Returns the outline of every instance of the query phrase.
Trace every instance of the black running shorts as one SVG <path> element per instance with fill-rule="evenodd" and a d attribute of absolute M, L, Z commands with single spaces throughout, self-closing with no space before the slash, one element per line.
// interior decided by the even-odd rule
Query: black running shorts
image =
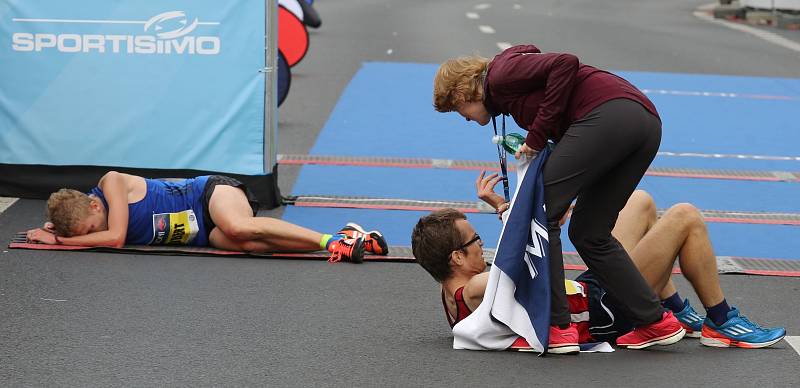
<path fill-rule="evenodd" d="M 236 187 L 242 190 L 245 194 L 252 209 L 254 217 L 258 213 L 259 204 L 254 194 L 241 182 L 236 179 L 230 177 L 218 175 L 211 175 L 208 179 L 203 192 L 204 222 L 205 227 L 209 234 L 216 226 L 211 217 L 209 210 L 209 203 L 215 187 L 218 185 L 224 185 Z"/>
<path fill-rule="evenodd" d="M 585 271 L 575 279 L 576 281 L 586 283 L 588 290 L 587 290 L 589 314 L 589 332 L 596 341 L 605 341 L 613 344 L 619 336 L 626 334 L 633 329 L 633 325 L 623 314 L 617 301 L 600 286 L 597 280 L 590 271 Z"/>

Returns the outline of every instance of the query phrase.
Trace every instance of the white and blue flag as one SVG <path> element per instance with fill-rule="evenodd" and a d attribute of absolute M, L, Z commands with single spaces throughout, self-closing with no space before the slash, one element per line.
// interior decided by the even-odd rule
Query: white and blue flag
<path fill-rule="evenodd" d="M 547 233 L 542 170 L 550 151 L 546 146 L 533 161 L 520 161 L 517 167 L 518 183 L 510 208 L 504 216 L 504 225 L 497 248 L 483 300 L 477 309 L 453 328 L 455 349 L 488 350 L 505 350 L 519 337 L 524 337 L 534 350 L 543 353 L 547 347 L 549 331 L 550 312 L 549 246 Z"/>

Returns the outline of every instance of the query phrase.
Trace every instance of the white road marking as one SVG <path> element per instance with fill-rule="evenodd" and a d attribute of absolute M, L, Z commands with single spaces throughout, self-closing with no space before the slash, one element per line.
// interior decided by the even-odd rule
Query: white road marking
<path fill-rule="evenodd" d="M 757 155 L 731 154 L 722 154 L 716 153 L 712 154 L 685 152 L 669 152 L 663 151 L 656 154 L 660 156 L 695 157 L 710 158 L 728 158 L 743 159 L 766 160 L 793 161 L 800 161 L 800 156 L 779 156 Z"/>
<path fill-rule="evenodd" d="M 800 336 L 787 336 L 784 338 L 786 342 L 790 344 L 795 351 L 800 355 Z"/>
<path fill-rule="evenodd" d="M 699 7 L 693 12 L 694 16 L 706 21 L 724 26 L 728 28 L 747 33 L 755 36 L 766 41 L 800 53 L 800 43 L 792 41 L 774 33 L 762 30 L 742 24 L 714 18 L 710 12 L 718 3 L 711 3 Z"/>
<path fill-rule="evenodd" d="M 523 7 L 519 4 L 514 4 L 513 7 L 513 9 L 518 10 L 522 8 Z"/>
<path fill-rule="evenodd" d="M 47 301 L 62 302 L 66 302 L 67 300 L 56 299 L 44 298 L 39 298 L 42 300 Z"/>
<path fill-rule="evenodd" d="M 386 55 L 391 55 L 393 53 L 393 49 L 388 49 L 386 53 L 388 54 Z"/>
<path fill-rule="evenodd" d="M 495 32 L 495 31 L 491 26 L 485 25 L 479 25 L 478 27 L 481 32 L 487 34 L 494 34 Z"/>
<path fill-rule="evenodd" d="M 466 14 L 466 18 L 475 20 L 480 18 L 479 14 L 475 12 L 467 12 Z"/>
<path fill-rule="evenodd" d="M 479 10 L 483 10 L 487 9 L 491 7 L 491 4 L 485 3 L 481 3 L 474 6 L 474 9 Z"/>
<path fill-rule="evenodd" d="M 642 93 L 649 94 L 676 95 L 681 96 L 711 97 L 734 98 L 763 99 L 764 100 L 796 100 L 798 97 L 778 95 L 754 94 L 742 94 L 726 92 L 693 91 L 674 90 L 656 89 L 641 89 Z"/>
<path fill-rule="evenodd" d="M 2 197 L 0 197 L 0 214 L 1 214 L 18 200 L 18 198 Z"/>
<path fill-rule="evenodd" d="M 512 47 L 512 44 L 507 42 L 497 42 L 496 44 L 497 46 L 501 51 L 509 48 Z"/>

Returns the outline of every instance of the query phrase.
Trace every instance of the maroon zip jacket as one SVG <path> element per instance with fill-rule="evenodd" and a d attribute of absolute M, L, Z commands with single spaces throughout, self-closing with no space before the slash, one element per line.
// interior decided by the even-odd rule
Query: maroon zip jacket
<path fill-rule="evenodd" d="M 657 109 L 644 94 L 624 79 L 611 73 L 580 63 L 575 55 L 560 53 L 543 53 L 534 45 L 521 45 L 508 48 L 496 56 L 488 65 L 484 83 L 484 104 L 490 115 L 510 114 L 519 126 L 527 130 L 526 144 L 534 150 L 541 150 L 549 139 L 558 142 L 570 125 L 584 116 L 603 103 L 613 99 L 625 98 L 638 102 L 658 118 Z"/>

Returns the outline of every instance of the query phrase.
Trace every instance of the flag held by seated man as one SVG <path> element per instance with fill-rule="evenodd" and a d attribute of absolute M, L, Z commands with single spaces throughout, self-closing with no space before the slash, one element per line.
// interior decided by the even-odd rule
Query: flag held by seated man
<path fill-rule="evenodd" d="M 549 249 L 544 202 L 544 188 L 542 174 L 543 165 L 551 150 L 546 146 L 534 160 L 519 163 L 517 167 L 518 183 L 510 208 L 504 216 L 504 225 L 491 269 L 483 301 L 475 311 L 453 327 L 455 349 L 488 350 L 505 350 L 519 337 L 524 337 L 533 350 L 543 353 L 548 344 L 550 313 L 549 268 L 548 260 Z"/>

